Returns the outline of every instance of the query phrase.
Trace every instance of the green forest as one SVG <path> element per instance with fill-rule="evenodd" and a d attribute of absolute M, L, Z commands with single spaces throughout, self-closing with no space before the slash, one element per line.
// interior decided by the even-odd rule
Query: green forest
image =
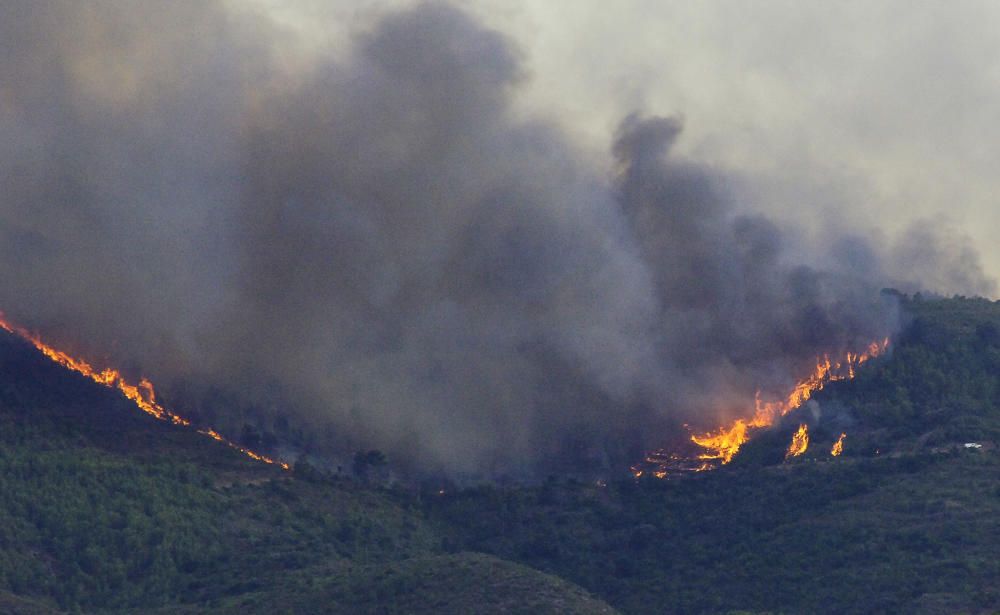
<path fill-rule="evenodd" d="M 746 445 L 730 466 L 673 480 L 633 479 L 624 468 L 620 479 L 599 483 L 555 475 L 537 484 L 488 484 L 446 489 L 380 481 L 377 469 L 393 461 L 372 450 L 358 455 L 354 472 L 328 475 L 302 462 L 289 472 L 257 463 L 200 435 L 139 414 L 120 396 L 49 362 L 12 336 L 0 335 L 0 607 L 3 613 L 707 613 L 995 613 L 1000 607 L 1000 305 L 984 299 L 917 297 L 900 296 L 903 324 L 886 355 L 864 365 L 854 380 L 833 383 L 815 396 L 816 405 L 802 408 Z M 809 423 L 814 445 L 802 456 L 783 462 L 789 435 L 801 421 Z M 844 453 L 831 458 L 829 445 L 845 430 Z"/>

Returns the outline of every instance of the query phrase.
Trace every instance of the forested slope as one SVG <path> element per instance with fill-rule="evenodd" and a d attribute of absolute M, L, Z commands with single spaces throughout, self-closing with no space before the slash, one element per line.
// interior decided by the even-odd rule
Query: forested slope
<path fill-rule="evenodd" d="M 288 472 L 253 461 L 195 432 L 151 419 L 112 392 L 49 362 L 24 343 L 3 335 L 0 352 L 0 587 L 11 593 L 0 596 L 0 611 L 29 613 L 65 610 L 137 612 L 143 610 L 220 611 L 269 613 L 288 608 L 303 612 L 374 612 L 398 602 L 400 612 L 465 612 L 476 604 L 493 613 L 531 597 L 532 612 L 559 612 L 559 604 L 594 613 L 611 610 L 579 588 L 524 567 L 478 555 L 443 555 L 440 531 L 427 522 L 417 494 L 318 475 L 315 471 Z"/>
<path fill-rule="evenodd" d="M 725 613 L 737 610 L 790 613 L 989 613 L 1000 609 L 1000 472 L 996 444 L 1000 437 L 1000 305 L 985 300 L 902 298 L 905 324 L 888 355 L 865 366 L 854 381 L 834 383 L 786 421 L 751 441 L 729 467 L 673 480 L 615 478 L 599 483 L 555 476 L 535 485 L 484 485 L 439 491 L 326 476 L 302 466 L 292 473 L 264 466 L 194 433 L 139 414 L 118 396 L 49 362 L 10 336 L 0 335 L 0 586 L 0 610 L 29 613 L 71 611 L 184 613 L 207 612 L 606 612 Z M 805 421 L 814 440 L 805 456 L 784 462 L 789 432 Z M 842 456 L 830 457 L 829 444 L 842 432 L 848 433 Z"/>
<path fill-rule="evenodd" d="M 671 613 L 712 613 L 740 609 L 794 613 L 988 613 L 1000 609 L 1000 471 L 996 445 L 1000 437 L 1000 304 L 980 299 L 927 299 L 902 297 L 904 327 L 888 355 L 865 366 L 854 380 L 832 383 L 810 403 L 749 443 L 730 465 L 716 471 L 664 481 L 616 482 L 603 488 L 554 480 L 535 490 L 482 488 L 459 494 L 440 504 L 438 515 L 462 530 L 461 546 L 527 562 L 581 584 L 623 610 L 638 613 L 652 603 Z M 809 425 L 813 443 L 804 455 L 785 462 L 785 451 L 792 433 L 801 422 Z M 831 445 L 841 433 L 847 433 L 842 456 L 830 456 Z"/>

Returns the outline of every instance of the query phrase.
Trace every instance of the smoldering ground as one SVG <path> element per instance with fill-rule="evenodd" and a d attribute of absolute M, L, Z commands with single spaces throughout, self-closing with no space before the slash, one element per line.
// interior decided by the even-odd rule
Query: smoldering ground
<path fill-rule="evenodd" d="M 992 293 L 972 246 L 925 223 L 906 236 L 884 243 L 871 228 L 814 234 L 822 240 L 802 241 L 802 232 L 745 209 L 725 172 L 672 152 L 682 127 L 676 119 L 633 113 L 624 118 L 605 157 L 586 150 L 552 122 L 515 111 L 512 102 L 526 76 L 523 59 L 506 38 L 446 3 L 417 4 L 360 24 L 348 51 L 301 60 L 284 54 L 288 34 L 266 18 L 216 2 L 45 1 L 0 3 L 0 39 L 6 60 L 0 68 L 0 251 L 0 310 L 81 353 L 144 372 L 173 391 L 221 391 L 232 403 L 210 410 L 222 419 L 252 405 L 264 423 L 282 414 L 311 429 L 311 445 L 328 453 L 375 446 L 418 469 L 459 473 L 524 473 L 570 465 L 617 466 L 678 433 L 680 423 L 709 426 L 744 410 L 756 387 L 780 389 L 818 354 L 857 348 L 894 331 L 897 312 L 881 287 L 924 280 L 950 285 L 946 292 Z"/>

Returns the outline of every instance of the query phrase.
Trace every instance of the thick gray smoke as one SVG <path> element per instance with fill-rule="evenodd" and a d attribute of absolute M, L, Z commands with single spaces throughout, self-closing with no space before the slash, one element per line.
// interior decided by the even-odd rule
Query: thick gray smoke
<path fill-rule="evenodd" d="M 205 0 L 149 2 L 0 2 L 0 252 L 0 310 L 89 356 L 113 360 L 149 374 L 218 422 L 240 425 L 247 407 L 266 425 L 280 415 L 309 430 L 308 445 L 331 453 L 378 446 L 402 463 L 444 472 L 520 473 L 573 464 L 619 464 L 677 434 L 680 423 L 709 426 L 744 410 L 756 387 L 782 387 L 818 354 L 858 347 L 893 331 L 896 308 L 878 290 L 897 281 L 941 283 L 947 292 L 992 292 L 972 248 L 923 224 L 888 249 L 857 234 L 815 243 L 835 248 L 804 253 L 780 223 L 743 210 L 722 172 L 671 153 L 682 127 L 677 120 L 635 114 L 625 117 L 603 162 L 541 118 L 521 118 L 510 105 L 523 74 L 521 59 L 505 38 L 447 4 L 430 3 L 385 15 L 362 29 L 347 56 L 300 62 L 283 55 L 284 33 L 266 20 Z"/>

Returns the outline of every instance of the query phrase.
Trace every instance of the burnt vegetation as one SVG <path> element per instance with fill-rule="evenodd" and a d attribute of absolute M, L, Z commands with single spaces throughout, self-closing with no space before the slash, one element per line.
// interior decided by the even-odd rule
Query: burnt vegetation
<path fill-rule="evenodd" d="M 28 345 L 4 334 L 0 343 L 0 605 L 7 612 L 362 612 L 442 612 L 727 613 L 735 611 L 787 613 L 983 613 L 1000 608 L 1000 466 L 996 445 L 1000 440 L 1000 303 L 980 299 L 900 297 L 906 321 L 889 354 L 865 366 L 853 381 L 833 383 L 804 406 L 747 444 L 731 464 L 714 471 L 667 480 L 629 478 L 626 470 L 600 484 L 556 475 L 537 484 L 391 485 L 385 480 L 393 461 L 378 451 L 359 451 L 349 472 L 338 473 L 301 461 L 290 473 L 264 466 L 199 435 L 138 413 L 113 392 L 48 362 Z M 810 445 L 805 454 L 785 462 L 784 451 L 799 424 L 809 424 Z M 829 450 L 840 433 L 846 433 L 842 455 L 833 459 Z M 263 436 L 247 431 L 242 440 L 256 442 Z"/>

